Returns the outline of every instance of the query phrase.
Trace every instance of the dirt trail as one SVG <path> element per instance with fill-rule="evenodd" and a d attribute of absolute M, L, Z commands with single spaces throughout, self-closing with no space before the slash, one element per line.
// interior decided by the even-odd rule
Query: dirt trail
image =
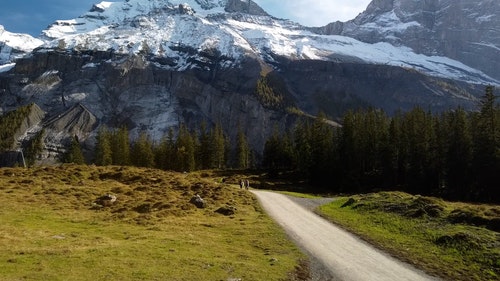
<path fill-rule="evenodd" d="M 391 280 L 396 281 L 440 280 L 436 278 L 431 277 L 409 265 L 399 261 L 384 253 L 342 229 L 332 224 L 294 202 L 284 195 L 265 191 L 252 190 L 268 214 L 280 224 L 298 245 L 308 252 L 316 261 L 321 263 L 332 276 L 328 278 L 320 277 L 314 280 L 374 281 Z"/>

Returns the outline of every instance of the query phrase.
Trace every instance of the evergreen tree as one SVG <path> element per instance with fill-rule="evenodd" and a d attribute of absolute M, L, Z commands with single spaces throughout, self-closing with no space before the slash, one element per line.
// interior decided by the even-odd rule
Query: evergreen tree
<path fill-rule="evenodd" d="M 361 185 L 361 168 L 362 155 L 359 149 L 361 147 L 359 135 L 359 123 L 357 115 L 353 111 L 349 111 L 343 116 L 342 127 L 339 142 L 339 146 L 338 153 L 339 161 L 342 165 L 342 178 L 339 179 L 341 185 L 352 190 L 358 189 Z"/>
<path fill-rule="evenodd" d="M 193 171 L 196 167 L 195 156 L 195 143 L 193 138 L 191 134 L 188 130 L 185 125 L 180 125 L 179 132 L 176 144 L 176 158 L 175 156 L 176 164 L 175 170 L 185 172 Z"/>
<path fill-rule="evenodd" d="M 434 135 L 435 131 L 433 125 L 434 125 L 432 115 L 418 107 L 405 114 L 404 123 L 404 131 L 406 138 L 405 142 L 407 155 L 406 172 L 406 182 L 409 192 L 416 194 L 430 195 L 432 190 L 436 188 L 438 184 L 435 179 L 431 174 L 435 171 L 432 163 L 435 156 L 433 149 L 432 142 L 435 137 Z"/>
<path fill-rule="evenodd" d="M 294 131 L 294 147 L 292 148 L 294 152 L 295 160 L 297 166 L 297 170 L 302 174 L 304 178 L 309 178 L 309 173 L 311 169 L 313 161 L 312 158 L 311 127 L 306 120 L 301 120 L 303 121 L 299 122 Z"/>
<path fill-rule="evenodd" d="M 389 122 L 388 118 L 382 110 L 370 109 L 363 113 L 356 113 L 360 128 L 356 128 L 360 131 L 356 134 L 359 138 L 359 144 L 358 153 L 361 165 L 360 169 L 362 173 L 361 176 L 363 180 L 362 185 L 364 188 L 368 185 L 376 186 L 380 186 L 385 182 L 384 177 L 386 174 L 384 170 L 385 164 L 388 160 L 388 140 Z"/>
<path fill-rule="evenodd" d="M 250 150 L 249 145 L 247 139 L 240 126 L 238 126 L 236 148 L 237 168 L 242 169 L 248 169 L 250 166 Z"/>
<path fill-rule="evenodd" d="M 279 137 L 276 132 L 265 142 L 263 153 L 263 161 L 262 165 L 272 174 L 274 174 L 279 168 L 279 158 L 278 153 L 279 141 Z"/>
<path fill-rule="evenodd" d="M 213 129 L 211 134 L 212 152 L 213 152 L 212 159 L 213 163 L 212 164 L 212 168 L 223 169 L 225 165 L 227 158 L 227 141 L 222 128 L 220 124 L 216 124 L 215 128 Z"/>
<path fill-rule="evenodd" d="M 70 146 L 64 160 L 66 160 L 63 162 L 70 163 L 81 164 L 85 164 L 84 156 L 83 155 L 79 141 L 77 136 L 74 136 L 71 141 Z"/>
<path fill-rule="evenodd" d="M 37 133 L 35 137 L 29 141 L 24 153 L 26 158 L 27 165 L 32 167 L 35 163 L 38 156 L 43 149 L 43 140 L 45 133 L 45 129 L 43 129 L 38 133 Z"/>
<path fill-rule="evenodd" d="M 470 188 L 472 183 L 471 174 L 471 167 L 473 156 L 473 147 L 470 122 L 466 112 L 460 108 L 459 109 L 448 114 L 446 120 L 448 123 L 449 132 L 446 139 L 448 142 L 446 157 L 446 165 L 447 169 L 446 174 L 447 181 L 446 186 L 446 195 L 450 198 L 456 200 L 470 200 Z"/>
<path fill-rule="evenodd" d="M 176 143 L 174 137 L 174 132 L 172 128 L 170 128 L 167 135 L 166 146 L 165 165 L 165 169 L 168 170 L 174 170 L 175 168 L 176 154 Z"/>
<path fill-rule="evenodd" d="M 212 168 L 213 158 L 213 146 L 211 142 L 211 137 L 209 131 L 208 131 L 206 122 L 202 122 L 200 126 L 199 141 L 199 146 L 197 155 L 200 169 L 208 169 Z"/>
<path fill-rule="evenodd" d="M 386 174 L 390 176 L 388 176 L 388 185 L 393 187 L 398 186 L 404 185 L 405 181 L 405 173 L 406 169 L 407 157 L 404 132 L 403 125 L 403 116 L 401 112 L 397 112 L 391 119 L 389 127 L 388 152 L 388 160 L 385 164 Z"/>
<path fill-rule="evenodd" d="M 275 129 L 273 135 L 266 141 L 264 149 L 263 162 L 263 166 L 272 174 L 273 174 L 279 171 L 283 171 L 290 170 L 294 169 L 294 162 L 295 158 L 294 156 L 293 145 L 290 137 L 286 134 L 283 136 L 280 135 L 277 129 Z"/>
<path fill-rule="evenodd" d="M 319 113 L 312 126 L 311 135 L 311 147 L 312 165 L 310 171 L 310 181 L 314 184 L 316 184 L 322 187 L 326 187 L 330 185 L 332 180 L 331 175 L 333 164 L 333 154 L 335 150 L 333 140 L 334 138 L 332 126 L 326 123 L 326 117 L 323 113 Z"/>
<path fill-rule="evenodd" d="M 154 167 L 154 161 L 155 157 L 153 151 L 153 144 L 150 138 L 146 132 L 141 132 L 138 139 L 133 144 L 131 153 L 132 159 L 132 164 L 139 167 Z"/>
<path fill-rule="evenodd" d="M 95 161 L 96 165 L 107 166 L 113 163 L 111 144 L 111 134 L 106 127 L 101 127 L 98 132 L 96 139 L 95 156 Z"/>
<path fill-rule="evenodd" d="M 123 126 L 118 131 L 114 131 L 111 138 L 111 144 L 113 163 L 114 165 L 118 165 L 125 166 L 130 164 L 130 148 L 129 133 L 127 128 Z"/>
<path fill-rule="evenodd" d="M 166 134 L 162 138 L 159 145 L 155 146 L 154 150 L 155 158 L 155 166 L 160 169 L 167 170 L 173 170 L 176 168 L 174 164 L 176 155 L 175 150 L 175 146 L 174 133 L 171 127 Z"/>
<path fill-rule="evenodd" d="M 475 192 L 479 199 L 489 202 L 498 202 L 500 197 L 500 193 L 498 185 L 500 181 L 500 126 L 499 113 L 500 109 L 496 103 L 496 99 L 493 86 L 486 87 L 486 93 L 481 99 L 481 110 L 475 119 L 474 150 L 473 161 L 476 185 Z"/>

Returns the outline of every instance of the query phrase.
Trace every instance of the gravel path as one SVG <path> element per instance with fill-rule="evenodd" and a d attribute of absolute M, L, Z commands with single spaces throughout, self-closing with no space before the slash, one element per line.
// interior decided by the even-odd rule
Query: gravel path
<path fill-rule="evenodd" d="M 335 198 L 301 198 L 293 196 L 289 196 L 287 195 L 288 198 L 304 208 L 309 209 L 307 210 L 313 211 L 320 206 L 323 205 L 327 204 L 335 200 Z"/>
<path fill-rule="evenodd" d="M 268 214 L 280 224 L 294 241 L 312 257 L 311 262 L 312 280 L 317 281 L 329 280 L 356 281 L 397 281 L 409 281 L 440 280 L 429 276 L 424 273 L 405 263 L 401 262 L 382 252 L 351 234 L 314 214 L 311 210 L 321 204 L 321 200 L 293 199 L 285 195 L 264 191 L 252 190 Z M 324 199 L 328 201 L 333 199 Z"/>

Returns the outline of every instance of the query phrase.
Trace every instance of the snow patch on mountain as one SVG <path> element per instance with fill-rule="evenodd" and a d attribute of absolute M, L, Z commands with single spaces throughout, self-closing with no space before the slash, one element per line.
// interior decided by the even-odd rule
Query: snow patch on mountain
<path fill-rule="evenodd" d="M 388 35 L 392 33 L 400 33 L 412 27 L 421 27 L 420 23 L 416 22 L 417 21 L 404 22 L 397 16 L 394 10 L 383 14 L 378 17 L 376 21 L 364 24 L 361 28 L 370 29 L 378 29 L 379 31 Z"/>
<path fill-rule="evenodd" d="M 27 34 L 23 34 L 13 33 L 6 31 L 2 25 L 0 25 L 0 65 L 7 63 L 10 63 L 16 59 L 24 56 L 25 54 L 30 52 L 34 49 L 44 44 L 44 41 L 35 38 Z M 2 67 L 1 69 L 5 69 L 8 67 Z"/>
<path fill-rule="evenodd" d="M 16 64 L 14 63 L 10 63 L 8 64 L 0 65 L 0 73 L 9 71 L 14 68 Z"/>
<path fill-rule="evenodd" d="M 491 83 L 500 84 L 500 82 L 486 75 L 482 72 L 456 61 L 446 57 L 417 54 L 407 47 L 399 47 L 386 43 L 377 43 L 373 44 L 365 43 L 349 37 L 332 35 L 318 35 L 307 31 L 296 29 L 281 25 L 277 21 L 273 26 L 261 25 L 257 23 L 244 22 L 230 19 L 227 23 L 234 29 L 261 54 L 267 52 L 297 59 L 314 59 L 329 60 L 333 57 L 344 56 L 357 58 L 367 63 L 397 66 L 416 70 L 434 76 L 454 79 L 472 83 L 487 84 Z"/>
<path fill-rule="evenodd" d="M 405 0 L 373 0 L 365 11 L 352 20 L 344 23 L 337 22 L 324 27 L 319 33 L 341 35 L 351 37 L 367 43 L 387 42 L 393 45 L 410 47 L 415 53 L 431 56 L 443 56 L 459 61 L 496 79 L 496 85 L 500 77 L 498 71 L 500 64 L 500 55 L 499 51 L 500 43 L 500 16 L 500 0 L 453 0 L 427 1 Z"/>
<path fill-rule="evenodd" d="M 44 43 L 44 41 L 33 37 L 27 34 L 12 33 L 5 30 L 1 24 L 0 26 L 0 42 L 4 43 L 11 48 L 25 52 L 29 52 L 36 48 Z"/>

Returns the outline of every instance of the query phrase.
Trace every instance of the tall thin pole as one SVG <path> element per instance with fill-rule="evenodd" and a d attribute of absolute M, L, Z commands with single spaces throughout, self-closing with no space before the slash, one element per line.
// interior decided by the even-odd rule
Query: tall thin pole
<path fill-rule="evenodd" d="M 26 169 L 26 164 L 23 151 L 22 149 L 18 150 L 20 151 L 22 159 L 24 169 L 25 167 Z"/>

